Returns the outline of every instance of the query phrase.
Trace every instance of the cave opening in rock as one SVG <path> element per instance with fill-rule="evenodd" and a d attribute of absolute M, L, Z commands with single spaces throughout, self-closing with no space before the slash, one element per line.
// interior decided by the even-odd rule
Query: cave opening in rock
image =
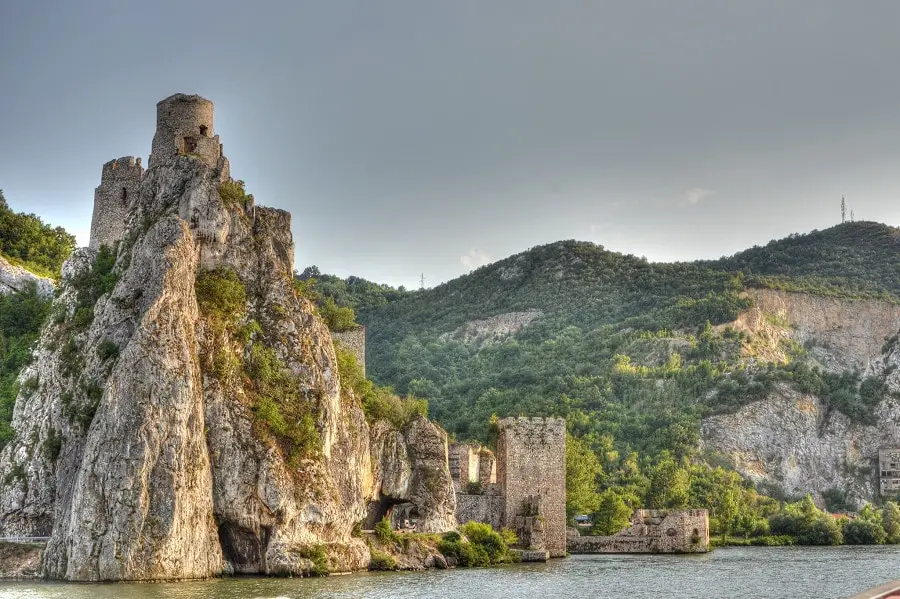
<path fill-rule="evenodd" d="M 394 506 L 404 503 L 404 501 L 380 494 L 379 499 L 375 500 L 369 502 L 367 508 L 367 515 L 362 528 L 369 530 L 374 529 L 375 524 L 381 520 L 386 516 L 390 516 Z"/>

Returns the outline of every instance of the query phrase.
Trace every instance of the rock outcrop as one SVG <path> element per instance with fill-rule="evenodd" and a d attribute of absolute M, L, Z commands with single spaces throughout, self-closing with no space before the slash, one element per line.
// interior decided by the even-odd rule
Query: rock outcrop
<path fill-rule="evenodd" d="M 811 493 L 820 504 L 824 503 L 823 494 L 830 489 L 839 490 L 856 503 L 873 500 L 878 494 L 877 464 L 879 447 L 900 445 L 900 402 L 893 398 L 887 398 L 876 407 L 877 425 L 866 425 L 853 422 L 841 412 L 827 409 L 820 398 L 799 392 L 786 385 L 780 385 L 777 391 L 765 399 L 751 403 L 733 414 L 713 416 L 702 421 L 701 448 L 714 450 L 729 457 L 738 472 L 765 488 L 779 491 L 790 498 Z"/>
<path fill-rule="evenodd" d="M 38 294 L 44 297 L 52 297 L 55 290 L 55 281 L 35 274 L 22 267 L 13 265 L 1 255 L 0 257 L 0 295 L 24 291 L 31 285 L 35 285 Z"/>
<path fill-rule="evenodd" d="M 377 422 L 373 428 L 371 438 L 371 449 L 374 477 L 369 507 L 368 523 L 373 526 L 393 506 L 402 504 L 404 513 L 416 519 L 418 532 L 440 532 L 456 529 L 456 497 L 448 465 L 447 434 L 439 427 L 418 415 L 399 431 L 384 421 Z"/>
<path fill-rule="evenodd" d="M 544 314 L 539 309 L 520 312 L 513 312 L 496 315 L 486 319 L 467 322 L 452 332 L 442 334 L 439 338 L 442 341 L 456 340 L 465 343 L 490 344 L 500 342 L 516 333 Z"/>
<path fill-rule="evenodd" d="M 232 573 L 304 575 L 325 567 L 335 572 L 365 568 L 370 560 L 367 544 L 351 532 L 363 519 L 375 488 L 390 488 L 395 497 L 417 502 L 428 530 L 454 529 L 452 484 L 447 469 L 446 434 L 421 417 L 398 432 L 379 424 L 375 437 L 397 443 L 387 451 L 408 457 L 387 484 L 373 472 L 369 428 L 358 397 L 342 387 L 331 335 L 312 304 L 293 289 L 293 245 L 288 212 L 257 206 L 231 183 L 226 170 L 188 154 L 157 161 L 142 177 L 138 196 L 131 198 L 123 238 L 110 248 L 78 249 L 64 266 L 61 290 L 30 366 L 23 372 L 12 424 L 17 436 L 0 454 L 0 534 L 51 536 L 42 560 L 44 576 L 81 581 L 190 579 Z"/>
<path fill-rule="evenodd" d="M 879 300 L 849 300 L 770 290 L 751 290 L 755 306 L 739 316 L 733 327 L 752 334 L 754 341 L 744 354 L 758 361 L 787 362 L 789 341 L 803 346 L 812 360 L 825 371 L 837 373 L 853 370 L 865 375 L 885 378 L 887 394 L 873 408 L 872 424 L 853 421 L 841 412 L 826 405 L 822 398 L 801 392 L 789 384 L 779 384 L 774 392 L 743 407 L 735 413 L 707 417 L 701 425 L 701 448 L 719 453 L 727 457 L 741 474 L 773 492 L 793 497 L 811 493 L 820 505 L 824 504 L 823 494 L 830 490 L 838 491 L 857 504 L 874 499 L 878 493 L 877 463 L 879 447 L 900 447 L 900 401 L 892 395 L 900 392 L 900 348 L 896 342 L 888 342 L 900 330 L 900 306 Z"/>

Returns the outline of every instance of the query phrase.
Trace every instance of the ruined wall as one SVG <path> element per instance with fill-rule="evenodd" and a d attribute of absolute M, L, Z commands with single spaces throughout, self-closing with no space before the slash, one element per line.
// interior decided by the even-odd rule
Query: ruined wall
<path fill-rule="evenodd" d="M 709 534 L 708 511 L 704 509 L 693 510 L 636 510 L 632 516 L 630 526 L 613 536 L 572 536 L 568 541 L 568 552 L 573 553 L 700 553 L 709 551 Z"/>
<path fill-rule="evenodd" d="M 565 420 L 561 418 L 507 418 L 500 421 L 500 430 L 497 457 L 497 478 L 503 497 L 503 525 L 517 530 L 520 538 L 529 537 L 531 532 L 521 528 L 530 524 L 541 527 L 542 543 L 552 557 L 564 556 L 566 552 L 565 483 Z"/>
<path fill-rule="evenodd" d="M 362 326 L 346 331 L 331 331 L 332 339 L 338 342 L 342 348 L 352 352 L 361 368 L 364 376 L 366 372 L 365 350 L 366 334 L 366 326 Z"/>
<path fill-rule="evenodd" d="M 456 493 L 456 518 L 458 523 L 462 524 L 472 521 L 490 524 L 496 530 L 500 530 L 503 526 L 502 516 L 503 506 L 503 498 L 498 494 L 487 494 L 477 495 Z"/>
<path fill-rule="evenodd" d="M 123 237 L 127 218 L 132 211 L 133 203 L 139 197 L 141 180 L 144 172 L 140 158 L 125 156 L 105 163 L 102 168 L 100 185 L 95 189 L 94 204 L 89 245 L 90 249 L 97 249 L 102 245 L 112 246 Z"/>

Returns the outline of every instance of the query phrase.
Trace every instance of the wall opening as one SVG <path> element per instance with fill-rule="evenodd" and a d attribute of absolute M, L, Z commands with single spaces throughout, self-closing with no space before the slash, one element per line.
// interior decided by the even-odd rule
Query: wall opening
<path fill-rule="evenodd" d="M 197 148 L 197 142 L 196 138 L 190 137 L 184 137 L 184 153 L 194 153 Z"/>
<path fill-rule="evenodd" d="M 201 125 L 199 128 L 200 134 L 204 136 L 207 136 L 208 128 L 206 125 Z"/>

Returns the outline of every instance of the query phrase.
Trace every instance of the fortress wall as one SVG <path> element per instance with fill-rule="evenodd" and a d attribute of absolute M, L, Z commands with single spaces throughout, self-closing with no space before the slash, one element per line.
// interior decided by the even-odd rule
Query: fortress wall
<path fill-rule="evenodd" d="M 141 164 L 141 159 L 129 155 L 105 163 L 102 168 L 100 184 L 95 190 L 89 247 L 96 250 L 102 245 L 112 246 L 123 238 L 126 220 L 131 212 L 131 207 L 140 195 L 140 185 L 144 170 Z"/>
<path fill-rule="evenodd" d="M 569 553 L 700 553 L 709 551 L 709 534 L 708 511 L 704 509 L 692 510 L 636 510 L 632 517 L 630 526 L 616 535 L 606 536 L 574 536 L 569 539 L 567 545 Z"/>
<path fill-rule="evenodd" d="M 521 538 L 539 539 L 552 557 L 560 557 L 566 554 L 565 477 L 565 443 L 566 435 L 565 420 L 561 418 L 507 418 L 500 421 L 500 431 L 497 456 L 497 479 L 504 499 L 503 525 L 517 530 Z M 528 528 L 535 531 L 519 531 L 523 520 Z"/>

